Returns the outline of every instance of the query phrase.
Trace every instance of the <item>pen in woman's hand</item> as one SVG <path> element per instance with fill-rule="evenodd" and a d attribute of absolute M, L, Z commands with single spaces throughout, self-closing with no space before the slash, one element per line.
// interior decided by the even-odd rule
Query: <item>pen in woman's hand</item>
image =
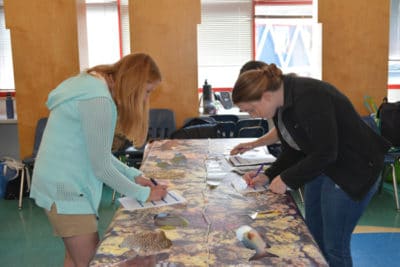
<path fill-rule="evenodd" d="M 151 182 L 156 186 L 158 185 L 158 183 L 154 178 L 150 178 Z"/>
<path fill-rule="evenodd" d="M 264 164 L 265 163 L 261 164 L 257 170 L 256 174 L 252 177 L 254 178 L 257 177 L 261 172 L 263 170 Z"/>
<path fill-rule="evenodd" d="M 261 172 L 263 170 L 264 164 L 261 164 L 255 173 L 255 174 L 250 176 L 249 174 L 250 177 L 247 178 L 247 184 L 252 187 L 255 187 L 255 184 L 253 179 L 257 177 Z"/>

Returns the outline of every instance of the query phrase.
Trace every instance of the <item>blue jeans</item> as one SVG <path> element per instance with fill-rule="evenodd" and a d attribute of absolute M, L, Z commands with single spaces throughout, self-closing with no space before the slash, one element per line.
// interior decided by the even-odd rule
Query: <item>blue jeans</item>
<path fill-rule="evenodd" d="M 363 200 L 359 201 L 354 201 L 338 186 L 326 175 L 321 175 L 305 185 L 305 218 L 307 226 L 328 262 L 331 267 L 352 267 L 352 261 L 350 247 L 350 242 L 352 233 L 358 221 L 372 197 L 377 190 L 379 183 L 379 179 L 370 190 Z"/>

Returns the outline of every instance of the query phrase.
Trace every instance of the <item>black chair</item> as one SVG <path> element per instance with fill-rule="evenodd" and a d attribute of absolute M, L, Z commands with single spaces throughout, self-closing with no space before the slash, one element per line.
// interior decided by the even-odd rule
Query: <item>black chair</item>
<path fill-rule="evenodd" d="M 216 121 L 221 122 L 232 122 L 237 123 L 239 119 L 240 118 L 236 115 L 232 114 L 219 114 L 215 115 L 211 115 L 210 117 L 214 118 Z"/>
<path fill-rule="evenodd" d="M 149 125 L 148 140 L 166 139 L 169 138 L 172 133 L 176 130 L 176 126 L 175 115 L 173 111 L 169 109 L 151 109 L 149 116 Z"/>
<path fill-rule="evenodd" d="M 243 127 L 239 129 L 237 136 L 239 138 L 245 138 L 256 137 L 260 137 L 265 134 L 264 129 L 264 128 L 260 126 L 252 126 L 248 127 Z"/>
<path fill-rule="evenodd" d="M 235 132 L 234 136 L 237 137 L 239 137 L 239 132 L 241 128 L 248 127 L 260 126 L 264 129 L 264 133 L 267 133 L 269 129 L 268 123 L 267 120 L 263 119 L 240 119 L 236 124 Z"/>
<path fill-rule="evenodd" d="M 169 109 L 150 109 L 149 116 L 149 125 L 147 141 L 148 142 L 155 140 L 165 139 L 170 138 L 172 133 L 176 130 L 176 126 L 175 115 L 173 111 Z M 125 147 L 121 150 L 115 152 L 114 154 L 119 158 L 123 158 L 128 165 L 136 168 L 140 168 L 141 162 L 143 158 L 144 151 L 145 145 L 139 148 L 135 148 L 132 146 Z"/>
<path fill-rule="evenodd" d="M 390 170 L 392 174 L 393 191 L 395 203 L 397 211 L 400 211 L 400 207 L 398 193 L 397 183 L 396 166 L 395 168 L 396 162 L 400 162 L 400 148 L 396 147 L 392 147 L 386 154 L 384 160 L 384 162 L 385 166 L 381 176 L 381 183 L 379 189 L 379 191 L 381 191 L 383 186 L 383 180 L 388 176 L 389 172 Z M 374 116 L 368 115 L 370 116 L 363 116 L 362 118 L 365 123 L 370 126 L 373 130 L 379 134 L 380 134 L 380 131 L 378 126 L 373 117 Z"/>
<path fill-rule="evenodd" d="M 33 150 L 30 156 L 25 157 L 22 161 L 32 172 L 34 164 L 42 138 L 44 130 L 46 126 L 48 118 L 44 117 L 39 119 L 36 125 L 35 133 Z"/>
<path fill-rule="evenodd" d="M 235 134 L 236 124 L 235 122 L 231 121 L 220 121 L 217 123 L 221 126 L 222 138 L 233 138 Z"/>
<path fill-rule="evenodd" d="M 39 119 L 36 125 L 35 132 L 34 143 L 32 152 L 30 156 L 25 157 L 25 158 L 21 160 L 25 167 L 22 171 L 20 186 L 19 199 L 19 203 L 18 205 L 19 209 L 22 209 L 22 199 L 24 195 L 25 178 L 28 180 L 26 181 L 29 190 L 30 184 L 30 177 L 32 176 L 34 167 L 35 160 L 37 155 L 42 138 L 44 130 L 46 126 L 48 118 L 44 117 Z"/>

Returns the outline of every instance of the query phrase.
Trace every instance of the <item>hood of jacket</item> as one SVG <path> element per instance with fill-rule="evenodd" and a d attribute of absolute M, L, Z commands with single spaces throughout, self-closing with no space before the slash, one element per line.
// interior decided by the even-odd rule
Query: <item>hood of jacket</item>
<path fill-rule="evenodd" d="M 86 73 L 82 73 L 67 79 L 57 86 L 54 90 L 49 93 L 48 99 L 46 103 L 47 107 L 51 110 L 63 103 L 68 101 L 75 100 L 83 100 L 101 96 L 110 95 L 108 88 L 105 82 Z"/>

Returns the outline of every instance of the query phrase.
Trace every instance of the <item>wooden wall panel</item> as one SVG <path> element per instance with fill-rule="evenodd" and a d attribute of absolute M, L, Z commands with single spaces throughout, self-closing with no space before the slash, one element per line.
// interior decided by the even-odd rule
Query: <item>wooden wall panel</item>
<path fill-rule="evenodd" d="M 185 118 L 199 116 L 198 106 L 197 75 L 197 26 L 201 20 L 201 11 L 200 0 L 130 0 L 129 4 L 130 20 L 131 42 L 131 52 L 144 52 L 149 54 L 155 59 L 161 70 L 163 78 L 162 85 L 151 95 L 151 108 L 168 108 L 173 109 L 176 115 L 177 125 L 180 126 Z"/>
<path fill-rule="evenodd" d="M 319 13 L 319 20 L 322 24 L 323 39 L 322 46 L 322 79 L 335 85 L 349 97 L 357 109 L 362 114 L 367 114 L 367 110 L 363 105 L 363 95 L 371 95 L 378 104 L 387 93 L 388 61 L 389 33 L 389 24 L 390 4 L 390 0 L 376 1 L 354 0 L 350 1 L 346 0 L 320 0 L 318 9 Z"/>
<path fill-rule="evenodd" d="M 81 16 L 85 16 L 85 0 L 42 0 L 38 1 L 20 0 L 4 0 L 6 27 L 10 29 L 13 57 L 19 132 L 20 153 L 22 158 L 28 155 L 32 152 L 36 122 L 41 116 L 48 116 L 48 111 L 45 104 L 49 92 L 59 84 L 64 79 L 80 71 L 80 58 L 85 65 L 87 54 L 87 43 L 84 38 L 85 34 L 81 34 L 82 39 L 78 42 L 78 12 L 80 17 L 79 24 L 84 24 L 86 20 Z M 79 53 L 78 45 L 82 46 L 81 53 Z"/>

